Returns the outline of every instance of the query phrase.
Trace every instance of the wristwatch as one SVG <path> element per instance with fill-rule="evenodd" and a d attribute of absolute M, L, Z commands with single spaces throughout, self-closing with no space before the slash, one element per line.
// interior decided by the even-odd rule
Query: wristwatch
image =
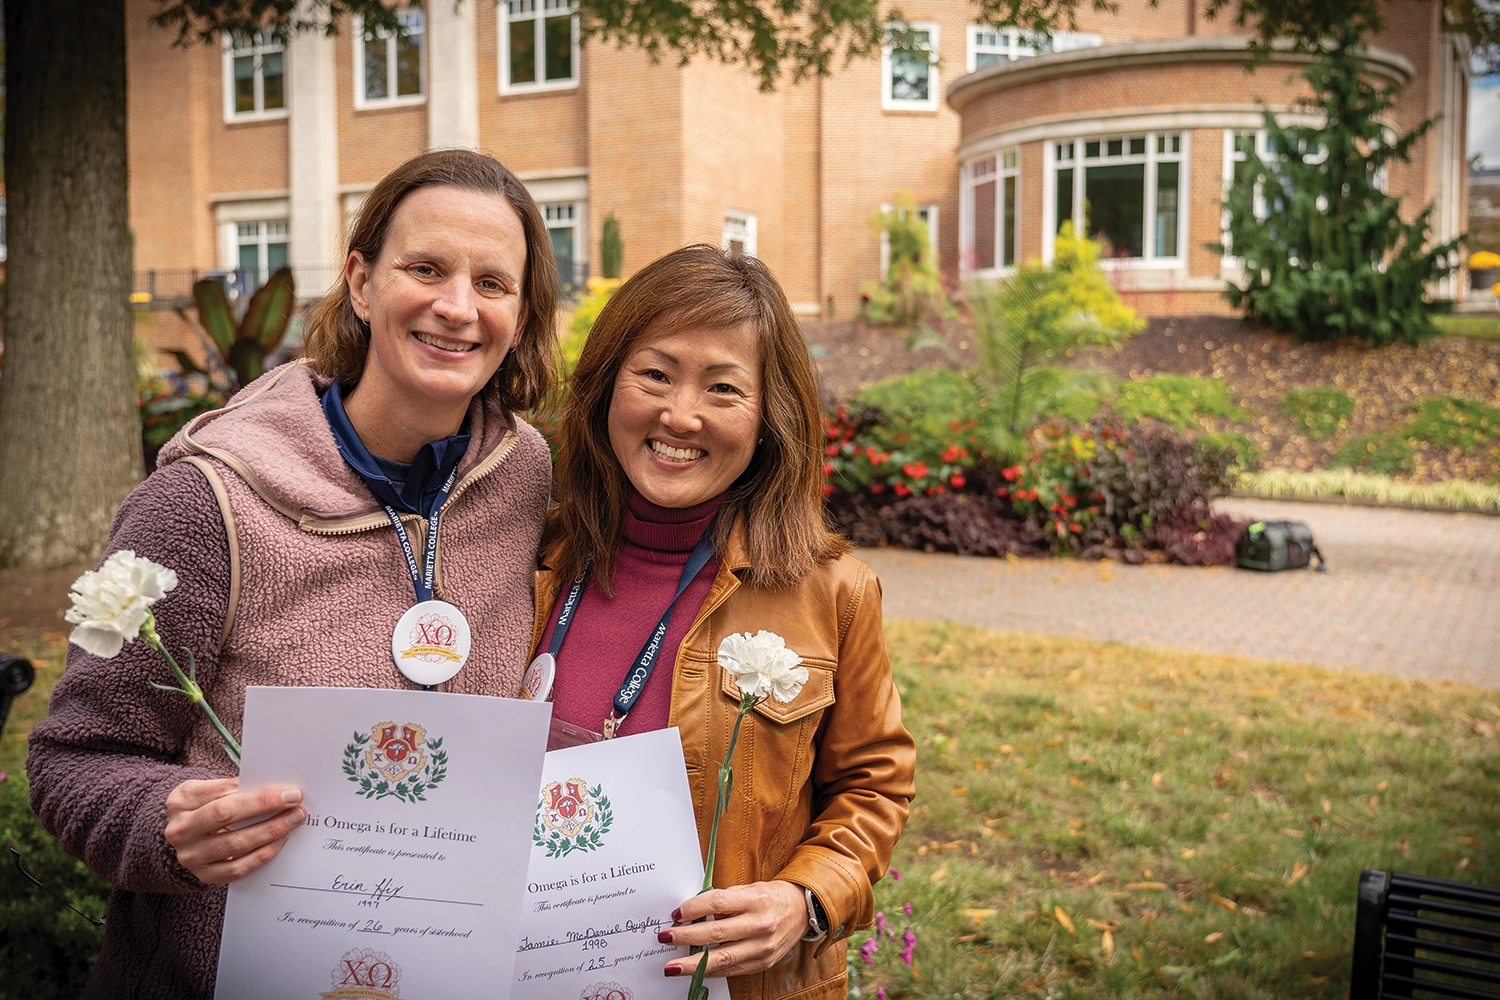
<path fill-rule="evenodd" d="M 805 942 L 815 942 L 823 940 L 828 935 L 828 920 L 822 905 L 814 894 L 811 889 L 804 888 L 804 893 L 810 930 L 800 938 Z"/>

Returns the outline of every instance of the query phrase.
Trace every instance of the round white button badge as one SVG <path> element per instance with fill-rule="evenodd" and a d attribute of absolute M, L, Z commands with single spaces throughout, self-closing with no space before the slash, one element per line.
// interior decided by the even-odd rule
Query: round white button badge
<path fill-rule="evenodd" d="M 398 621 L 392 636 L 392 653 L 395 664 L 403 675 L 415 683 L 424 686 L 435 686 L 454 677 L 467 661 L 471 646 L 470 628 L 462 612 L 454 606 L 444 601 L 432 600 L 413 605 Z"/>
<path fill-rule="evenodd" d="M 520 696 L 523 700 L 546 701 L 550 699 L 556 671 L 555 659 L 549 652 L 543 652 L 532 661 L 524 676 Z"/>

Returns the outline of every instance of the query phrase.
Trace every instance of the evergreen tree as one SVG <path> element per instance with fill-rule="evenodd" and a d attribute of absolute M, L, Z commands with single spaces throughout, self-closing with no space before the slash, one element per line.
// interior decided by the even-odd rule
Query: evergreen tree
<path fill-rule="evenodd" d="M 1311 341 L 1355 335 L 1375 344 L 1421 341 L 1437 333 L 1431 317 L 1444 307 L 1426 296 L 1429 285 L 1452 272 L 1458 241 L 1428 247 L 1430 205 L 1410 224 L 1400 219 L 1400 200 L 1381 190 L 1390 163 L 1407 160 L 1413 145 L 1431 126 L 1431 120 L 1393 141 L 1379 120 L 1395 103 L 1395 87 L 1379 89 L 1363 75 L 1366 62 L 1359 54 L 1359 30 L 1345 24 L 1329 49 L 1304 72 L 1316 96 L 1299 103 L 1302 109 L 1321 113 L 1322 126 L 1280 126 L 1270 111 L 1265 111 L 1268 156 L 1262 161 L 1251 149 L 1226 198 L 1229 245 L 1216 247 L 1243 260 L 1244 274 L 1240 284 L 1230 283 L 1225 295 L 1247 315 Z"/>

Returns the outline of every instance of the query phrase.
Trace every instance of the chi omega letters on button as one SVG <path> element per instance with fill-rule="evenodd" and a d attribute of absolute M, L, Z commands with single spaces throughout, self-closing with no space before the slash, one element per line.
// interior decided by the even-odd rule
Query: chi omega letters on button
<path fill-rule="evenodd" d="M 432 600 L 420 602 L 409 609 L 396 624 L 392 638 L 392 653 L 394 661 L 401 673 L 416 684 L 429 687 L 447 681 L 459 672 L 470 654 L 471 634 L 467 621 L 459 609 L 445 601 Z"/>

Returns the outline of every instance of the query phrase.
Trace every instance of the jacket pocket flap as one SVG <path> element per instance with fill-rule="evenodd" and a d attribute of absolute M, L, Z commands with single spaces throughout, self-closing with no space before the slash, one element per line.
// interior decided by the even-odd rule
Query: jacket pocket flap
<path fill-rule="evenodd" d="M 835 702 L 833 665 L 804 660 L 801 665 L 808 669 L 808 679 L 803 688 L 791 702 L 783 703 L 770 696 L 761 701 L 755 708 L 755 712 L 776 723 L 791 723 L 832 704 Z M 721 691 L 735 702 L 739 701 L 741 693 L 732 674 L 720 666 Z"/>

